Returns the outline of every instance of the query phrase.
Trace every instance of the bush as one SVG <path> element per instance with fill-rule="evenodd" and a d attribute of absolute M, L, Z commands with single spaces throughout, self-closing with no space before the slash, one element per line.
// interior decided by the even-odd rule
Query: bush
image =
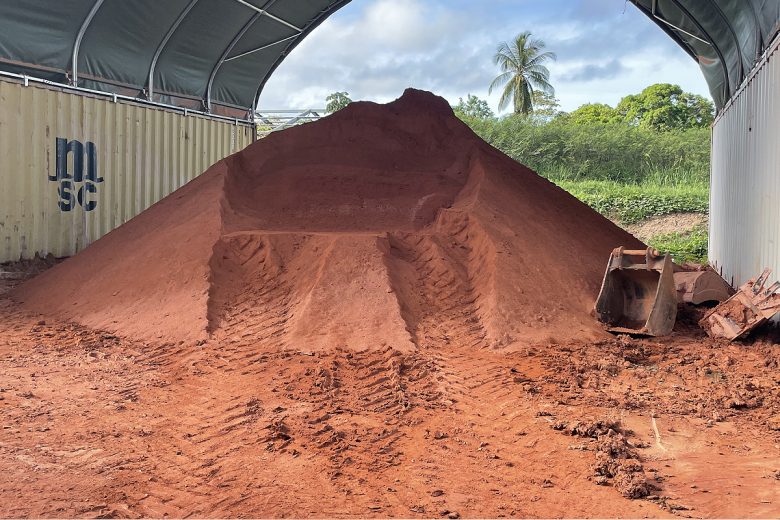
<path fill-rule="evenodd" d="M 695 212 L 704 213 L 708 212 L 709 194 L 707 185 L 700 182 L 687 184 L 663 184 L 651 179 L 639 184 L 623 184 L 612 181 L 558 181 L 557 184 L 594 209 L 607 217 L 625 224 L 631 224 L 650 217 L 682 212 Z"/>
<path fill-rule="evenodd" d="M 500 119 L 467 119 L 466 121 L 478 135 L 495 147 L 553 181 L 598 180 L 640 184 L 648 180 L 655 182 L 665 177 L 667 183 L 682 184 L 693 182 L 706 185 L 709 175 L 710 145 L 709 129 L 698 128 L 681 131 L 659 132 L 622 123 L 602 124 L 573 124 L 565 115 L 547 123 L 521 116 L 510 116 Z"/>
<path fill-rule="evenodd" d="M 465 122 L 482 138 L 509 156 L 535 170 L 602 214 L 622 224 L 632 224 L 650 217 L 682 212 L 707 213 L 709 200 L 710 131 L 705 128 L 661 132 L 619 122 L 590 124 L 571 120 L 571 115 L 564 115 L 547 122 L 532 117 L 512 116 L 500 119 L 463 117 Z M 652 238 L 649 243 L 660 250 L 670 252 L 677 262 L 707 262 L 707 231 L 699 228 L 689 232 L 663 235 Z"/>

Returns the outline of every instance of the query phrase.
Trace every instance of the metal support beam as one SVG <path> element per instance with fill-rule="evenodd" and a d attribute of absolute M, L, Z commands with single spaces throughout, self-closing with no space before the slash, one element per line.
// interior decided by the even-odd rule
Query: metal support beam
<path fill-rule="evenodd" d="M 756 30 L 756 56 L 754 56 L 756 61 L 760 59 L 760 57 L 764 50 L 765 45 L 763 31 L 760 20 L 760 16 L 756 4 L 752 0 L 748 0 L 748 4 L 751 6 L 750 10 L 752 14 Z"/>
<path fill-rule="evenodd" d="M 303 32 L 303 29 L 300 28 L 266 11 L 265 8 L 259 8 L 252 4 L 244 0 L 234 0 L 237 2 L 249 8 L 254 10 L 262 15 L 266 16 L 273 20 L 286 26 L 298 32 Z"/>
<path fill-rule="evenodd" d="M 657 20 L 667 25 L 673 29 L 680 32 L 705 44 L 710 45 L 710 42 L 699 37 L 679 27 L 664 19 L 657 14 L 657 0 L 652 0 L 651 7 L 651 13 L 653 17 Z"/>
<path fill-rule="evenodd" d="M 741 43 L 734 28 L 726 15 L 716 2 L 712 2 L 712 6 L 719 15 L 723 23 L 728 29 L 732 38 L 733 39 L 739 62 L 739 85 L 745 76 L 745 63 Z"/>
<path fill-rule="evenodd" d="M 253 110 L 257 107 L 260 95 L 265 85 L 270 77 L 286 56 L 297 44 L 321 23 L 331 14 L 350 2 L 350 0 L 335 0 L 329 6 L 324 9 L 315 17 L 309 21 L 300 34 L 287 39 L 292 40 L 280 54 L 274 63 L 266 73 L 262 79 L 256 91 L 254 99 L 254 105 Z M 275 43 L 282 43 L 280 41 Z"/>
<path fill-rule="evenodd" d="M 226 62 L 234 60 L 263 50 L 279 44 L 292 39 L 299 37 L 300 35 L 296 34 L 276 41 L 248 51 L 239 54 L 225 59 L 224 61 Z"/>
<path fill-rule="evenodd" d="M 241 29 L 236 35 L 226 48 L 212 70 L 208 78 L 204 104 L 207 111 L 210 112 L 212 107 L 211 100 L 211 96 L 214 79 L 221 66 L 226 60 L 227 56 L 232 50 L 237 43 L 262 14 L 256 11 L 250 19 Z"/>
<path fill-rule="evenodd" d="M 261 135 L 265 136 L 271 133 L 304 123 L 318 120 L 322 117 L 320 113 L 325 111 L 320 109 L 309 109 L 291 110 L 273 110 L 261 112 L 255 112 L 255 120 L 261 125 L 267 128 L 260 130 Z"/>
<path fill-rule="evenodd" d="M 150 65 L 147 82 L 146 91 L 146 98 L 149 100 L 153 100 L 154 90 L 154 75 L 157 62 L 165 47 L 174 33 L 198 1 L 199 0 L 191 0 L 172 25 L 159 45 L 156 50 Z"/>
<path fill-rule="evenodd" d="M 260 10 L 257 10 L 247 23 L 241 29 L 226 48 L 212 70 L 208 79 L 204 105 L 209 113 L 212 107 L 211 98 L 213 83 L 218 72 L 224 62 L 228 60 L 228 56 L 238 42 L 257 20 L 262 16 L 264 12 L 274 4 L 278 0 L 267 0 Z"/>
<path fill-rule="evenodd" d="M 96 0 L 87 16 L 81 26 L 74 43 L 72 55 L 71 82 L 74 86 L 78 86 L 78 58 L 82 40 L 91 22 L 104 1 L 105 0 Z"/>
<path fill-rule="evenodd" d="M 728 100 L 730 97 L 730 86 L 728 65 L 719 47 L 715 43 L 711 37 L 701 24 L 697 20 L 678 0 L 669 0 L 687 19 L 689 19 L 706 39 L 706 43 L 712 47 L 715 51 L 721 64 L 724 76 L 724 100 Z"/>
<path fill-rule="evenodd" d="M 668 36 L 674 41 L 694 60 L 698 60 L 697 55 L 695 51 L 688 42 L 681 38 L 679 33 L 666 24 L 661 24 L 656 21 L 656 25 Z M 639 10 L 649 18 L 655 21 L 655 16 L 653 15 L 652 8 L 647 8 L 638 0 L 628 0 Z M 653 5 L 655 4 L 655 0 L 653 0 Z"/>
<path fill-rule="evenodd" d="M 681 32 L 694 39 L 712 47 L 718 57 L 724 76 L 724 99 L 729 99 L 730 87 L 728 66 L 721 51 L 703 27 L 681 3 L 677 0 L 669 0 L 669 2 L 681 12 L 700 32 L 704 38 L 694 35 L 675 26 L 656 14 L 658 0 L 652 0 L 650 9 L 643 7 L 638 0 L 630 0 L 635 6 L 642 10 L 652 18 L 663 24 L 659 26 L 675 40 L 684 44 L 684 48 L 698 61 L 695 50 L 688 41 L 687 42 L 676 33 Z M 673 33 L 670 28 L 674 29 Z"/>

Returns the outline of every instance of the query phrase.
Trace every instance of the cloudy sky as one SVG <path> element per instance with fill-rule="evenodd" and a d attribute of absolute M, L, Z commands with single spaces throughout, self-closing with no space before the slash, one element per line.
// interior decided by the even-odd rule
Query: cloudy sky
<path fill-rule="evenodd" d="M 558 60 L 550 65 L 552 83 L 564 110 L 572 110 L 586 102 L 605 102 L 614 106 L 624 95 L 640 91 L 649 84 L 663 82 L 680 84 L 685 90 L 709 96 L 707 86 L 694 61 L 633 5 L 622 0 L 353 0 L 348 5 L 329 18 L 297 47 L 273 75 L 260 99 L 260 109 L 325 107 L 325 96 L 334 91 L 347 91 L 352 99 L 385 102 L 396 98 L 409 86 L 430 90 L 445 97 L 453 104 L 470 93 L 487 100 L 496 111 L 499 93 L 488 94 L 488 86 L 499 71 L 491 60 L 498 43 L 526 30 L 545 41 L 549 50 L 557 52 Z"/>

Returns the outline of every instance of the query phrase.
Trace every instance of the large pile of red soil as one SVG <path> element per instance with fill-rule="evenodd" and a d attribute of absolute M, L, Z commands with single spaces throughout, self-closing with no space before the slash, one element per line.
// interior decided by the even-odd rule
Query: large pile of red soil
<path fill-rule="evenodd" d="M 227 344 L 248 342 L 310 350 L 329 348 L 389 348 L 401 351 L 444 345 L 500 347 L 517 343 L 594 337 L 604 333 L 590 314 L 609 253 L 615 246 L 642 247 L 637 240 L 559 188 L 486 144 L 455 116 L 446 101 L 426 92 L 410 90 L 388 105 L 359 102 L 323 120 L 274 134 L 213 166 L 201 176 L 70 259 L 15 290 L 13 296 L 35 310 L 139 339 L 163 342 L 190 342 L 212 338 Z"/>

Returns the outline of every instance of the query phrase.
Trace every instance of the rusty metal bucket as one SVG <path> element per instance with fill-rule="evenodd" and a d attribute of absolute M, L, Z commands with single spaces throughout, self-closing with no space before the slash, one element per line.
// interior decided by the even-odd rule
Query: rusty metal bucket
<path fill-rule="evenodd" d="M 702 266 L 701 268 L 693 270 L 686 270 L 686 264 L 676 269 L 674 273 L 674 279 L 678 296 L 678 301 L 682 303 L 689 303 L 698 305 L 709 302 L 722 302 L 730 298 L 735 292 L 722 277 L 711 268 Z"/>
<path fill-rule="evenodd" d="M 598 319 L 608 325 L 609 330 L 613 332 L 642 335 L 661 336 L 670 334 L 675 324 L 678 304 L 671 257 L 667 254 L 663 255 L 651 248 L 644 250 L 626 250 L 621 246 L 612 252 L 595 308 Z"/>
<path fill-rule="evenodd" d="M 766 286 L 772 269 L 766 268 L 761 275 L 744 283 L 733 296 L 712 309 L 701 319 L 699 323 L 711 337 L 722 338 L 732 341 L 747 335 L 756 328 L 774 317 L 780 310 L 780 281 L 776 281 L 767 288 Z"/>

